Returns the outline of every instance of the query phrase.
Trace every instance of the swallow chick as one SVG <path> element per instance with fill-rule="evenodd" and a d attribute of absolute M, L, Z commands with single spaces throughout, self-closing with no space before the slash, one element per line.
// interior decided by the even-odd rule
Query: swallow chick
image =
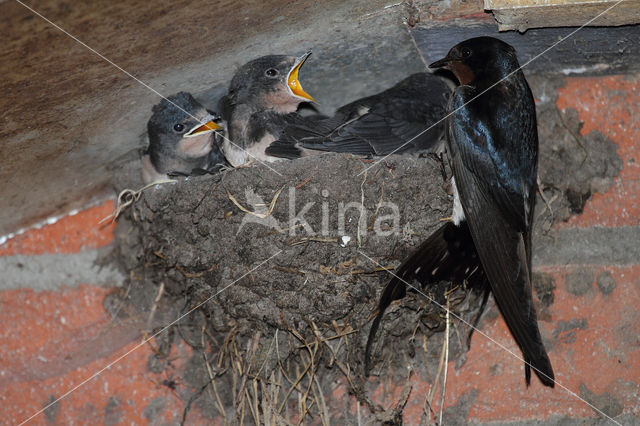
<path fill-rule="evenodd" d="M 444 124 L 443 120 L 451 90 L 441 78 L 428 72 L 422 72 L 411 75 L 392 87 L 378 94 L 357 100 L 338 109 L 333 117 L 319 120 L 299 120 L 284 129 L 279 140 L 271 144 L 265 152 L 269 155 L 286 158 L 297 158 L 308 154 L 310 150 L 341 152 L 371 156 L 382 156 L 394 153 L 433 152 L 441 145 L 444 133 Z"/>
<path fill-rule="evenodd" d="M 165 179 L 172 175 L 186 175 L 217 172 L 225 163 L 223 154 L 220 148 L 224 124 L 219 117 L 211 113 L 187 92 L 180 92 L 163 100 L 152 108 L 152 115 L 147 124 L 149 145 L 145 154 L 142 158 L 142 173 L 143 181 L 147 184 L 161 179 Z"/>
<path fill-rule="evenodd" d="M 281 130 L 289 123 L 302 118 L 296 112 L 301 102 L 313 102 L 313 98 L 303 89 L 298 76 L 300 69 L 311 53 L 307 53 L 299 57 L 279 55 L 269 55 L 255 59 L 240 67 L 232 79 L 228 93 L 220 102 L 222 117 L 227 121 L 229 140 L 224 141 L 222 147 L 226 158 L 232 166 L 238 167 L 253 159 L 271 162 L 279 159 L 265 154 L 265 150 L 271 143 L 279 138 Z"/>
<path fill-rule="evenodd" d="M 514 47 L 490 36 L 468 39 L 453 47 L 444 58 L 430 65 L 431 68 L 444 68 L 452 72 L 460 83 L 451 96 L 446 124 L 448 158 L 453 172 L 452 184 L 454 195 L 452 222 L 444 225 L 405 260 L 383 292 L 370 333 L 365 356 L 366 366 L 372 340 L 382 315 L 391 302 L 404 296 L 405 280 L 417 278 L 422 286 L 432 283 L 434 277 L 455 280 L 487 281 L 507 325 L 524 356 L 526 384 L 530 385 L 531 367 L 544 385 L 554 387 L 554 373 L 540 334 L 532 298 L 531 244 L 538 157 L 538 141 L 535 106 L 530 88 L 520 68 Z"/>

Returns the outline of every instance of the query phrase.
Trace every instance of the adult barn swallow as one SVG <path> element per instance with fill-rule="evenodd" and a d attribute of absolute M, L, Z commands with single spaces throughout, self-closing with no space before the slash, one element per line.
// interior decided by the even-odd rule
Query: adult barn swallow
<path fill-rule="evenodd" d="M 200 171 L 213 172 L 218 170 L 225 163 L 220 147 L 220 140 L 221 136 L 216 133 L 225 131 L 219 118 L 213 115 L 187 92 L 180 92 L 163 100 L 152 108 L 153 113 L 147 124 L 149 144 L 146 154 L 142 157 L 142 173 L 144 182 L 148 183 L 161 179 L 165 179 L 171 174 L 188 175 Z"/>
<path fill-rule="evenodd" d="M 531 91 L 521 70 L 513 47 L 495 38 L 481 37 L 467 40 L 453 47 L 444 58 L 430 65 L 431 68 L 445 68 L 453 73 L 460 84 L 454 91 L 448 106 L 449 114 L 446 123 L 448 156 L 453 173 L 452 186 L 454 191 L 453 224 L 447 224 L 431 238 L 436 245 L 442 245 L 444 227 L 459 227 L 457 240 L 468 229 L 471 239 L 465 247 L 449 247 L 447 253 L 463 251 L 472 254 L 463 261 L 465 275 L 476 273 L 478 279 L 485 275 L 498 306 L 513 336 L 524 355 L 526 384 L 530 384 L 531 367 L 544 385 L 554 387 L 554 373 L 540 334 L 532 299 L 531 258 L 531 242 L 538 158 L 538 142 L 535 107 Z M 378 319 L 391 301 L 404 295 L 404 283 L 398 278 L 420 275 L 422 285 L 428 284 L 428 275 L 438 274 L 440 265 L 424 255 L 435 251 L 423 245 L 400 267 L 399 275 L 388 283 L 378 308 Z M 474 270 L 474 255 L 478 255 L 480 267 Z"/>
<path fill-rule="evenodd" d="M 303 90 L 298 75 L 300 69 L 311 53 L 308 52 L 300 57 L 277 55 L 269 55 L 255 59 L 240 67 L 232 79 L 228 93 L 220 102 L 221 115 L 228 123 L 229 140 L 224 141 L 223 150 L 228 162 L 235 167 L 243 165 L 252 158 L 264 161 L 275 161 L 279 158 L 267 156 L 264 151 L 273 141 L 279 138 L 281 129 L 289 123 L 301 118 L 296 112 L 300 103 L 313 101 L 312 97 Z"/>
<path fill-rule="evenodd" d="M 357 100 L 338 109 L 333 117 L 319 120 L 300 120 L 287 126 L 282 133 L 280 139 L 267 148 L 266 153 L 270 155 L 287 158 L 296 158 L 309 154 L 308 149 L 315 150 L 379 156 L 393 153 L 434 151 L 440 144 L 444 131 L 442 119 L 445 115 L 447 104 L 451 91 L 445 82 L 439 77 L 427 72 L 422 72 L 411 75 L 392 87 L 378 94 Z"/>

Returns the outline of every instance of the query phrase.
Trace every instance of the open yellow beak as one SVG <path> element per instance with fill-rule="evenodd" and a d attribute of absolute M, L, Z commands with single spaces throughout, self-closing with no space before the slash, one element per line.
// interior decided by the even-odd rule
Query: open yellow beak
<path fill-rule="evenodd" d="M 314 102 L 313 97 L 304 91 L 298 79 L 298 74 L 299 70 L 308 57 L 310 56 L 311 52 L 304 53 L 304 55 L 297 59 L 293 67 L 289 73 L 287 79 L 287 83 L 290 90 L 293 95 L 307 101 Z"/>
<path fill-rule="evenodd" d="M 205 122 L 207 123 L 197 125 L 183 136 L 186 138 L 199 136 L 221 129 L 221 126 L 212 121 Z"/>

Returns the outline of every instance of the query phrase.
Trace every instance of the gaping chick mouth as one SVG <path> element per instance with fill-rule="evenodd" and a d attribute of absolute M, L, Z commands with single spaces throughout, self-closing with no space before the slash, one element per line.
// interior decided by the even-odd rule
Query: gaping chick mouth
<path fill-rule="evenodd" d="M 313 97 L 304 91 L 301 84 L 298 79 L 298 74 L 299 70 L 308 57 L 311 55 L 311 52 L 309 51 L 297 59 L 294 65 L 289 73 L 287 77 L 287 85 L 290 91 L 293 95 L 306 101 L 314 102 Z"/>
<path fill-rule="evenodd" d="M 221 126 L 213 121 L 214 117 L 211 115 L 207 115 L 202 119 L 200 123 L 199 123 L 186 133 L 182 137 L 187 138 L 199 136 L 213 132 L 213 131 L 221 129 Z"/>

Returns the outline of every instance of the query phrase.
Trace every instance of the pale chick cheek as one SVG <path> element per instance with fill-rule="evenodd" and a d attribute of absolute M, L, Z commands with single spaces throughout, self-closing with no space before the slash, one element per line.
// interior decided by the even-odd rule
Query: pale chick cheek
<path fill-rule="evenodd" d="M 295 112 L 301 102 L 301 100 L 291 94 L 286 87 L 283 89 L 263 95 L 263 104 L 268 106 L 276 112 L 284 114 Z"/>
<path fill-rule="evenodd" d="M 181 139 L 177 146 L 177 151 L 184 157 L 192 157 L 197 158 L 209 154 L 212 148 L 213 138 L 211 133 L 205 134 L 205 135 Z"/>

